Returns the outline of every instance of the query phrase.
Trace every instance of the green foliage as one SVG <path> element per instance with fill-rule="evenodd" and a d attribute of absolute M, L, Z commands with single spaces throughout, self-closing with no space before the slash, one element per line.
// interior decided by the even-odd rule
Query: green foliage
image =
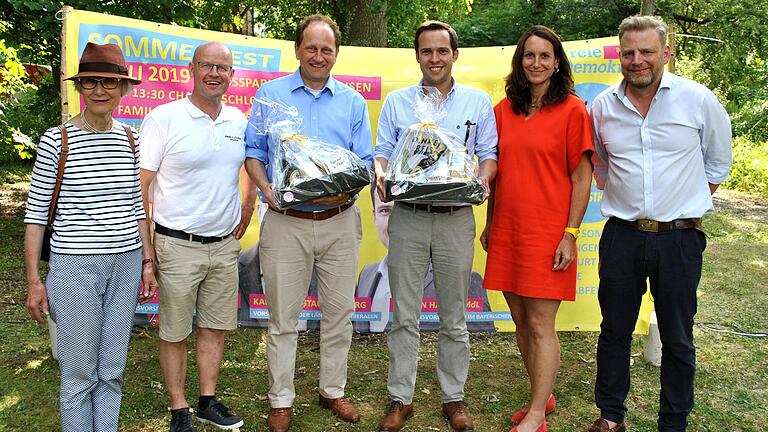
<path fill-rule="evenodd" d="M 733 143 L 733 150 L 734 162 L 731 168 L 730 179 L 723 184 L 724 187 L 763 195 L 768 195 L 768 141 L 754 142 L 745 137 L 736 137 Z"/>
<path fill-rule="evenodd" d="M 536 24 L 545 25 L 556 31 L 563 40 L 576 40 L 615 35 L 619 24 L 624 17 L 639 12 L 639 2 L 635 0 L 616 0 L 612 1 L 596 0 L 477 0 L 472 3 L 472 12 L 464 19 L 458 20 L 454 25 L 460 37 L 462 46 L 514 45 L 525 30 Z"/>
<path fill-rule="evenodd" d="M 20 94 L 33 87 L 28 81 L 26 72 L 22 64 L 18 59 L 16 49 L 5 46 L 5 41 L 0 38 L 0 161 L 10 161 L 17 158 L 29 159 L 33 156 L 29 149 L 28 142 L 13 121 L 8 117 L 9 109 L 17 102 L 17 98 Z"/>
<path fill-rule="evenodd" d="M 732 115 L 735 135 L 747 135 L 757 142 L 768 140 L 768 127 L 763 119 L 768 113 L 764 102 L 768 96 L 766 85 L 768 78 L 768 68 L 765 62 L 768 57 L 768 40 L 765 36 L 768 32 L 768 3 L 762 0 L 658 0 L 657 12 L 675 25 L 677 48 L 680 57 L 695 59 L 700 64 L 699 81 L 714 89 Z M 717 40 L 703 39 L 697 37 L 713 38 Z"/>
<path fill-rule="evenodd" d="M 3 121 L 8 125 L 12 126 L 14 141 L 13 145 L 20 159 L 32 159 L 35 154 L 37 143 L 45 130 L 58 124 L 61 120 L 59 98 L 59 93 L 52 76 L 48 74 L 38 87 L 31 86 L 18 94 L 13 101 L 5 106 Z"/>
<path fill-rule="evenodd" d="M 435 19 L 450 23 L 454 23 L 464 18 L 469 11 L 471 0 L 445 0 L 440 2 L 424 0 L 400 1 L 389 0 L 387 10 L 387 42 L 389 47 L 414 48 L 414 34 L 417 27 L 424 21 L 428 19 Z"/>
<path fill-rule="evenodd" d="M 342 43 L 347 44 L 350 39 L 350 15 L 348 9 L 349 0 L 297 0 L 291 1 L 281 0 L 259 1 L 250 0 L 245 2 L 230 0 L 223 2 L 209 3 L 201 0 L 201 5 L 209 4 L 213 9 L 222 9 L 221 4 L 231 2 L 231 6 L 224 6 L 225 10 L 241 7 L 241 12 L 246 6 L 255 10 L 255 20 L 259 25 L 264 36 L 286 40 L 293 40 L 296 26 L 304 16 L 317 13 L 328 15 L 338 23 L 342 32 Z M 378 0 L 371 3 L 371 8 L 385 8 L 387 20 L 387 47 L 405 47 L 409 48 L 413 46 L 413 35 L 417 26 L 426 19 L 437 19 L 450 22 L 465 16 L 469 9 L 469 0 L 446 0 L 442 1 L 424 0 L 403 1 L 391 0 Z M 227 18 L 222 16 L 223 20 L 218 21 L 207 19 L 211 26 L 221 25 Z"/>
<path fill-rule="evenodd" d="M 62 29 L 60 9 L 66 4 L 80 10 L 99 12 L 133 18 L 197 27 L 195 5 L 193 0 L 158 0 L 146 1 L 124 0 L 69 0 L 65 2 L 54 0 L 0 0 L 0 38 L 5 38 L 9 45 L 19 48 L 20 57 L 25 61 L 53 66 L 54 75 L 58 75 L 61 55 L 61 33 Z"/>

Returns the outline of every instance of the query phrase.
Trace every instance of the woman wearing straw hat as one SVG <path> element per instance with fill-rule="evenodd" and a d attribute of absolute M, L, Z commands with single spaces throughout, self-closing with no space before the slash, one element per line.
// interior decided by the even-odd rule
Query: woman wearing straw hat
<path fill-rule="evenodd" d="M 129 75 L 121 49 L 117 45 L 88 43 L 83 52 L 77 74 L 67 79 L 73 81 L 85 104 L 84 111 L 60 127 L 51 128 L 42 136 L 34 166 L 25 219 L 26 229 L 24 242 L 28 284 L 27 306 L 32 317 L 39 322 L 43 321 L 41 311 L 56 323 L 57 348 L 61 374 L 60 395 L 60 413 L 62 430 L 76 432 L 117 431 L 120 408 L 122 376 L 126 361 L 133 315 L 137 300 L 145 301 L 154 296 L 157 286 L 153 271 L 154 254 L 149 243 L 149 233 L 139 185 L 138 139 L 132 129 L 113 120 L 112 113 L 133 85 L 142 82 Z M 48 276 L 44 286 L 39 274 L 40 256 L 50 209 L 53 215 Z M 57 181 L 60 159 L 63 163 L 61 180 Z"/>

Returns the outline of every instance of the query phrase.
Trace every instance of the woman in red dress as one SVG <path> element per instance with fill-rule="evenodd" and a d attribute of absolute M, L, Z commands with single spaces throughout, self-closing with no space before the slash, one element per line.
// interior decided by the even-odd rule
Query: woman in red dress
<path fill-rule="evenodd" d="M 499 168 L 488 206 L 487 224 L 481 236 L 481 243 L 488 254 L 484 285 L 487 290 L 502 290 L 516 326 L 516 340 L 530 379 L 531 400 L 512 416 L 513 432 L 543 432 L 547 430 L 545 416 L 555 410 L 555 400 L 552 391 L 559 366 L 560 348 L 555 326 L 555 318 L 561 301 L 575 300 L 577 244 L 578 230 L 588 203 L 592 174 L 591 155 L 594 151 L 591 123 L 583 100 L 576 96 L 570 66 L 559 38 L 551 29 L 535 25 L 521 36 L 513 57 L 511 73 L 506 77 L 506 97 L 494 107 L 499 138 Z"/>

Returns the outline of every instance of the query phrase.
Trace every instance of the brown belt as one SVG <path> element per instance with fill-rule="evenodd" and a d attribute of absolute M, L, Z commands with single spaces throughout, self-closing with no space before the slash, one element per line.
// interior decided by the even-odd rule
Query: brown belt
<path fill-rule="evenodd" d="M 351 202 L 335 208 L 313 212 L 308 212 L 291 209 L 277 210 L 279 213 L 298 218 L 319 221 L 325 220 L 337 215 L 348 209 L 354 205 L 354 202 Z"/>
<path fill-rule="evenodd" d="M 702 230 L 702 225 L 701 218 L 690 218 L 678 219 L 667 222 L 661 222 L 649 219 L 640 219 L 633 221 L 629 221 L 621 219 L 612 216 L 611 219 L 622 224 L 632 227 L 640 231 L 649 232 L 660 232 L 685 229 L 695 229 Z"/>
<path fill-rule="evenodd" d="M 466 208 L 470 206 L 436 206 L 429 204 L 421 204 L 398 201 L 397 204 L 411 209 L 429 212 L 432 213 L 452 213 Z"/>

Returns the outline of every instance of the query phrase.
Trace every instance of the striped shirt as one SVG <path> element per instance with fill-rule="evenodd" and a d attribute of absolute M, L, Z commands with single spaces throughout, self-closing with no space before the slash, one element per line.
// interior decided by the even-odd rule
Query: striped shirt
<path fill-rule="evenodd" d="M 95 133 L 82 130 L 71 124 L 66 124 L 68 139 L 69 153 L 66 163 L 53 225 L 54 233 L 51 239 L 51 252 L 76 255 L 120 253 L 141 248 L 137 220 L 147 219 L 143 209 L 139 177 L 139 163 L 138 148 L 134 156 L 122 124 L 117 123 L 109 133 Z M 24 224 L 47 225 L 49 206 L 55 184 L 61 147 L 61 134 L 59 128 L 48 129 L 41 138 L 33 170 Z M 137 132 L 133 131 L 136 144 L 138 146 Z"/>

